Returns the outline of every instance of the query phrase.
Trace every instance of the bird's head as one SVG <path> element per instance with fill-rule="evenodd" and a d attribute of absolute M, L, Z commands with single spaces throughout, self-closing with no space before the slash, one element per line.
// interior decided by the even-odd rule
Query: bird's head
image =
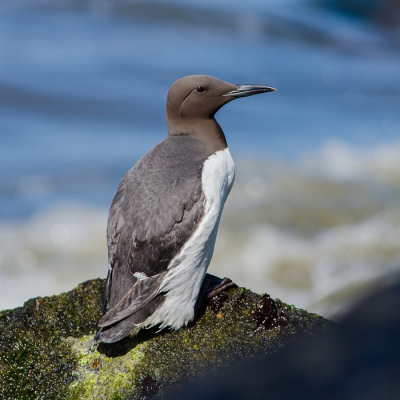
<path fill-rule="evenodd" d="M 239 97 L 245 97 L 260 93 L 275 91 L 275 89 L 267 86 L 253 85 L 238 85 L 226 82 L 210 76 L 204 75 L 191 75 L 182 78 L 173 83 L 168 93 L 166 110 L 168 127 L 170 135 L 183 134 L 194 134 L 197 126 L 202 125 L 202 121 L 213 120 L 216 112 L 227 103 Z"/>

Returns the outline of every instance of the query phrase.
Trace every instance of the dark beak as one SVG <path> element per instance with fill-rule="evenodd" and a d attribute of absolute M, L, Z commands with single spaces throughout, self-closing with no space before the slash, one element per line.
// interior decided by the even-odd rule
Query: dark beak
<path fill-rule="evenodd" d="M 237 85 L 237 89 L 229 92 L 223 95 L 224 96 L 230 96 L 235 98 L 251 96 L 256 94 L 269 92 L 274 91 L 276 91 L 276 89 L 271 87 L 259 85 Z"/>

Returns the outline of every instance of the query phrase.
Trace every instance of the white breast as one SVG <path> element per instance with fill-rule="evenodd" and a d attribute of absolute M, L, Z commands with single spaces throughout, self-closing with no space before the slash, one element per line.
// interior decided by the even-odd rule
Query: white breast
<path fill-rule="evenodd" d="M 179 253 L 170 263 L 168 267 L 169 270 L 162 283 L 159 292 L 166 292 L 166 298 L 162 306 L 140 326 L 148 327 L 160 324 L 160 329 L 168 326 L 174 329 L 178 329 L 188 324 L 194 317 L 194 308 L 199 292 L 202 283 L 213 253 L 220 218 L 224 204 L 233 184 L 234 178 L 234 164 L 228 148 L 211 155 L 204 163 L 202 173 L 202 188 L 205 198 L 204 215 L 195 231 Z"/>

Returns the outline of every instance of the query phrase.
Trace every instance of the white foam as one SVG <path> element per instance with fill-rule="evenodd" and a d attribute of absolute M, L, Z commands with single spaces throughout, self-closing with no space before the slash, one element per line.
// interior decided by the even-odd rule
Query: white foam
<path fill-rule="evenodd" d="M 25 221 L 11 222 L 0 224 L 0 309 L 10 308 L 22 305 L 24 301 L 32 297 L 56 294 L 71 289 L 79 283 L 86 280 L 106 275 L 107 267 L 107 257 L 105 233 L 107 214 L 105 210 L 99 210 L 88 206 L 78 205 L 63 205 L 55 209 L 49 210 Z"/>
<path fill-rule="evenodd" d="M 301 167 L 308 173 L 323 175 L 329 178 L 340 180 L 357 181 L 371 181 L 380 182 L 392 185 L 400 186 L 400 142 L 386 145 L 381 145 L 373 149 L 356 149 L 337 141 L 330 141 L 317 152 L 302 158 Z"/>
<path fill-rule="evenodd" d="M 266 292 L 287 302 L 329 316 L 341 311 L 356 297 L 393 272 L 399 270 L 400 262 L 400 164 L 400 144 L 382 146 L 373 150 L 357 150 L 339 143 L 331 143 L 297 162 L 287 163 L 268 160 L 236 160 L 237 177 L 223 213 L 214 255 L 208 272 L 229 277 L 238 284 L 259 292 Z M 72 289 L 79 282 L 99 276 L 105 278 L 107 273 L 107 253 L 105 236 L 107 211 L 80 205 L 60 205 L 57 209 L 49 210 L 28 220 L 0 225 L 0 309 L 19 306 L 30 297 L 49 295 Z"/>
<path fill-rule="evenodd" d="M 225 276 L 258 292 L 265 291 L 286 301 L 327 316 L 331 316 L 344 310 L 349 303 L 376 283 L 383 280 L 393 272 L 400 270 L 400 204 L 398 200 L 400 184 L 400 143 L 382 146 L 375 149 L 359 150 L 343 144 L 330 142 L 321 149 L 294 163 L 241 161 L 237 163 L 237 181 L 227 205 L 216 247 L 215 258 L 209 271 Z"/>

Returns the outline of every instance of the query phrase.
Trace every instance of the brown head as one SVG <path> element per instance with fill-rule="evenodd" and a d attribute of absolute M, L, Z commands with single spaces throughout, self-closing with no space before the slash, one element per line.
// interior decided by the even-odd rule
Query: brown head
<path fill-rule="evenodd" d="M 220 127 L 214 118 L 215 113 L 223 106 L 227 103 L 239 97 L 244 97 L 276 90 L 270 87 L 257 85 L 238 85 L 226 82 L 210 76 L 204 75 L 192 75 L 181 78 L 172 85 L 169 91 L 167 99 L 166 111 L 168 128 L 168 135 L 194 135 L 211 143 L 216 150 L 226 148 L 226 142 L 224 134 Z"/>

